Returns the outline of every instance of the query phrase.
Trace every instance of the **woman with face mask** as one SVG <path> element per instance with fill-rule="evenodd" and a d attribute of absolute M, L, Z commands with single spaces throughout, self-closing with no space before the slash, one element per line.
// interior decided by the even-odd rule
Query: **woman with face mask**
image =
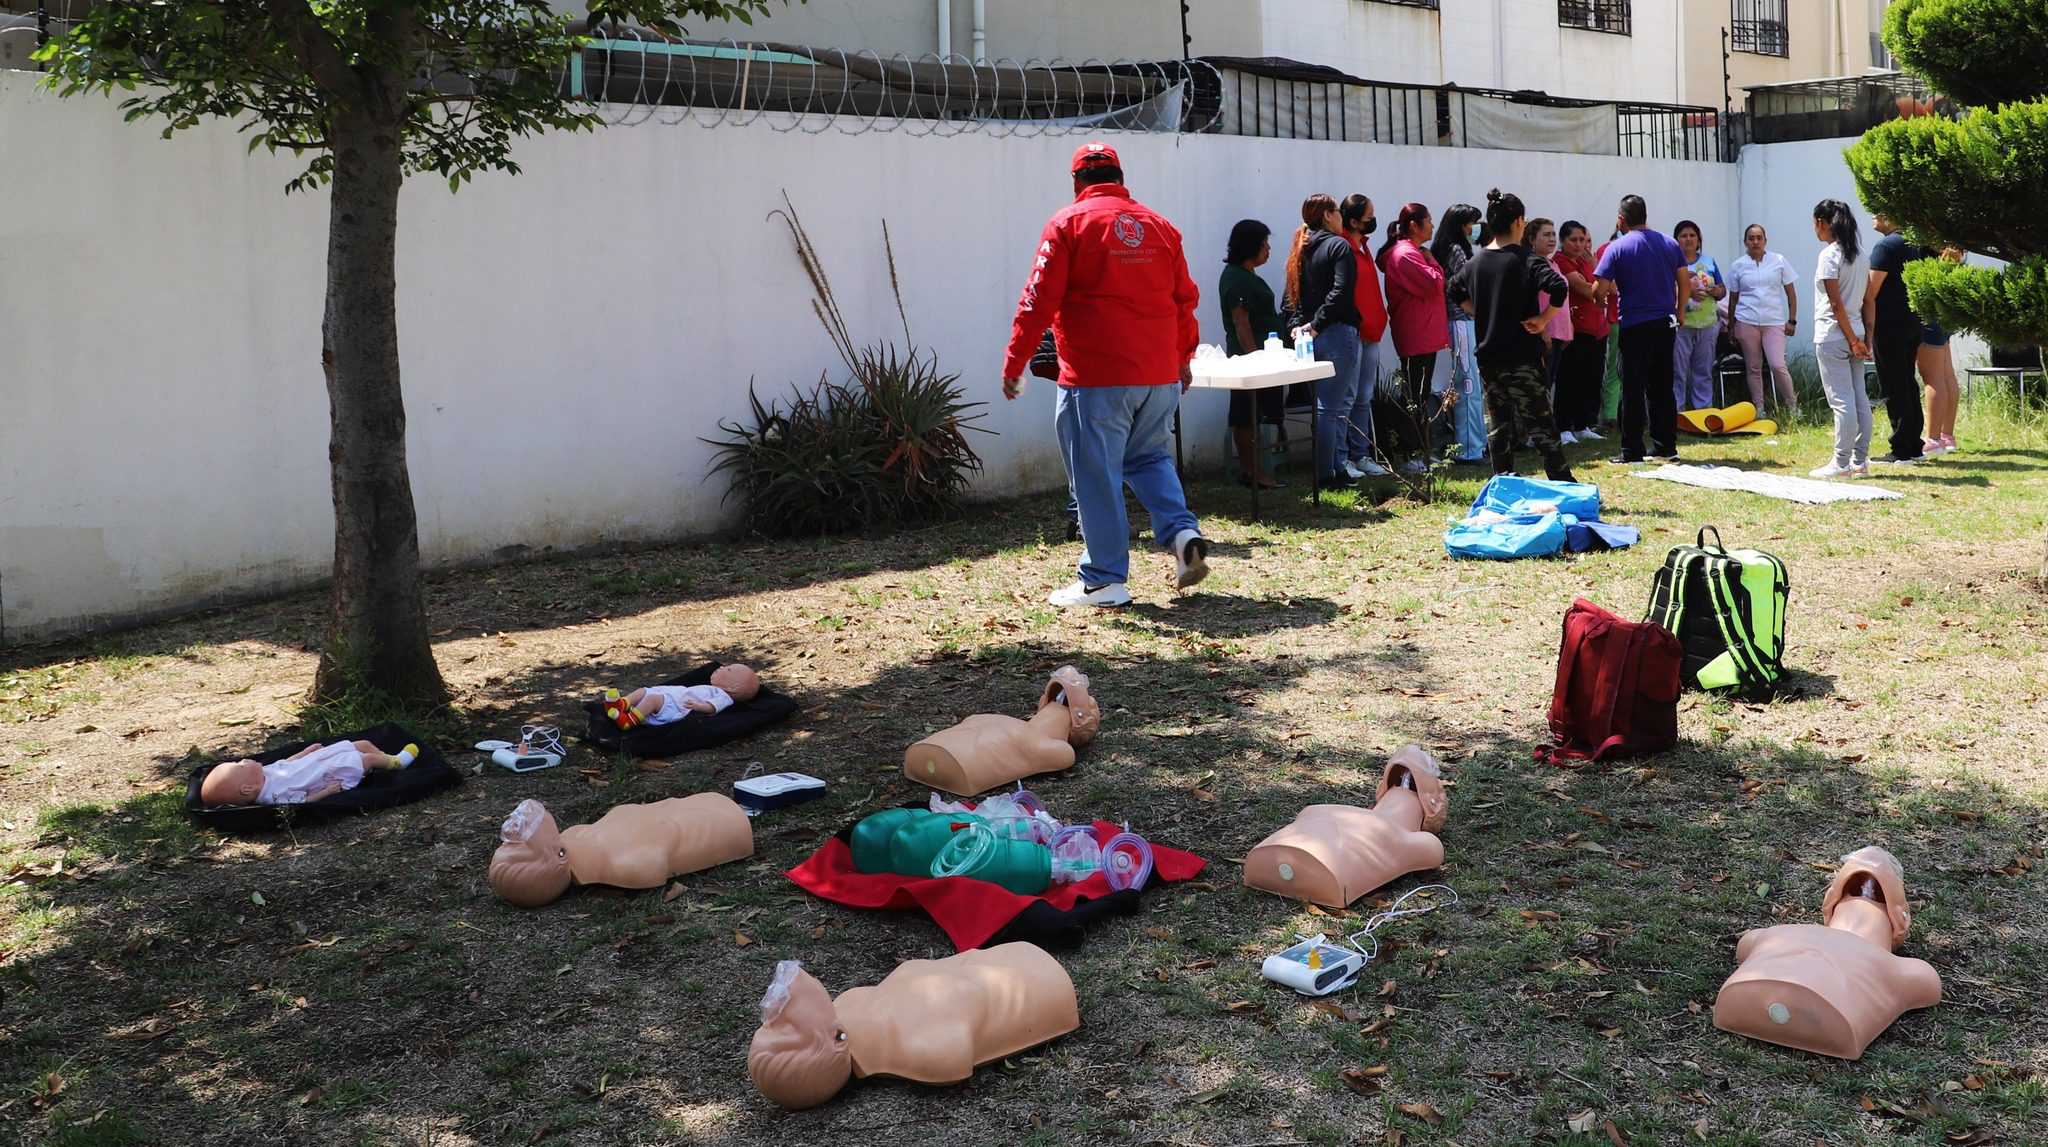
<path fill-rule="evenodd" d="M 1478 464 L 1489 461 L 1484 391 L 1475 355 L 1475 326 L 1472 316 L 1445 298 L 1444 304 L 1452 342 L 1452 387 L 1459 393 L 1452 415 L 1458 444 L 1456 462 Z M 1445 210 L 1431 251 L 1449 281 L 1472 258 L 1473 244 L 1482 237 L 1481 212 L 1470 204 L 1459 203 Z"/>
<path fill-rule="evenodd" d="M 1359 333 L 1361 352 L 1358 380 L 1346 432 L 1343 471 L 1353 479 L 1384 476 L 1389 472 L 1375 460 L 1373 406 L 1380 376 L 1380 348 L 1390 320 L 1369 243 L 1378 225 L 1371 199 L 1361 194 L 1351 194 L 1338 205 L 1344 237 L 1351 243 L 1358 266 L 1356 297 L 1360 317 Z"/>
<path fill-rule="evenodd" d="M 1395 350 L 1399 360 L 1400 400 L 1386 408 L 1397 416 L 1383 421 L 1399 440 L 1399 452 L 1410 453 L 1409 463 L 1428 455 L 1431 417 L 1442 404 L 1456 402 L 1456 390 L 1442 387 L 1440 400 L 1431 393 L 1437 355 L 1450 346 L 1447 318 L 1442 302 L 1445 288 L 1445 275 L 1427 246 L 1434 232 L 1434 221 L 1426 205 L 1409 202 L 1386 229 L 1386 237 L 1376 256 L 1376 265 L 1385 277 L 1385 292 Z"/>

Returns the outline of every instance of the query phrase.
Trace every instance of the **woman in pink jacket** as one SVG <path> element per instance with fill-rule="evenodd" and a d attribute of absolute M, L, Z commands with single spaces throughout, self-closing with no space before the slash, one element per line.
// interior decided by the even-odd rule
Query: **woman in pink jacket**
<path fill-rule="evenodd" d="M 1403 449 L 1411 455 L 1402 469 L 1420 469 L 1429 450 L 1428 428 L 1435 404 L 1445 408 L 1457 400 L 1455 388 L 1446 388 L 1436 403 L 1428 403 L 1436 355 L 1451 345 L 1444 299 L 1445 275 L 1426 245 L 1435 231 L 1429 208 L 1416 202 L 1403 206 L 1396 220 L 1388 225 L 1387 238 L 1375 259 L 1384 277 L 1392 339 L 1399 363 L 1405 418 L 1397 420 Z"/>

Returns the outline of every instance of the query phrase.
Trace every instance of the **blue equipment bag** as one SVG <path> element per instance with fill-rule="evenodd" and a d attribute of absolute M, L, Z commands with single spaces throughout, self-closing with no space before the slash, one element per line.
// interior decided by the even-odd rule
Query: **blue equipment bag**
<path fill-rule="evenodd" d="M 1569 515 L 1583 521 L 1597 521 L 1600 517 L 1600 496 L 1598 487 L 1594 484 L 1561 482 L 1510 475 L 1499 475 L 1490 479 L 1482 489 L 1472 505 L 1470 513 L 1475 515 L 1485 509 L 1512 516 L 1552 513 Z"/>
<path fill-rule="evenodd" d="M 1452 557 L 1500 560 L 1555 555 L 1565 547 L 1567 535 L 1566 519 L 1558 513 L 1516 515 L 1484 523 L 1462 522 L 1453 524 L 1447 529 L 1444 540 L 1446 550 Z"/>

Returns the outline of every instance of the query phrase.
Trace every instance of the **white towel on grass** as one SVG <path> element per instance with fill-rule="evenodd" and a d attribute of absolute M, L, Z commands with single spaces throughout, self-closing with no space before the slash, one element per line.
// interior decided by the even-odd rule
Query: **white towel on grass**
<path fill-rule="evenodd" d="M 1666 464 L 1654 470 L 1634 471 L 1635 477 L 1668 481 L 1705 488 L 1745 491 L 1765 496 L 1807 504 L 1824 504 L 1848 501 L 1871 501 L 1900 499 L 1901 494 L 1860 482 L 1831 482 L 1744 470 L 1733 467 Z"/>

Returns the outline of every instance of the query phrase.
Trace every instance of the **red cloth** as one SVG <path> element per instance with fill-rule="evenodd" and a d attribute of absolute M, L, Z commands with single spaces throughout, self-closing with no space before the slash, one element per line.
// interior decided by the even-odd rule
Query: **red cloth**
<path fill-rule="evenodd" d="M 1059 385 L 1084 387 L 1176 384 L 1199 344 L 1198 291 L 1189 275 L 1179 232 L 1165 219 L 1133 200 L 1120 184 L 1097 184 L 1083 187 L 1072 204 L 1055 214 L 1045 227 L 1035 254 L 1034 268 L 1020 299 L 1002 377 L 1021 378 L 1047 327 L 1053 328 L 1059 352 Z"/>
<path fill-rule="evenodd" d="M 1444 272 L 1429 251 L 1403 238 L 1387 251 L 1382 266 L 1386 276 L 1385 286 L 1396 353 L 1403 358 L 1443 351 L 1450 346 L 1448 319 L 1444 302 Z"/>
<path fill-rule="evenodd" d="M 962 952 L 979 947 L 1033 903 L 1041 900 L 1062 911 L 1074 908 L 1077 903 L 1111 894 L 1106 877 L 1099 872 L 1075 884 L 1055 884 L 1039 897 L 1020 896 L 990 882 L 963 876 L 941 878 L 859 873 L 853 866 L 850 846 L 836 835 L 804 862 L 785 873 L 794 883 L 815 895 L 834 902 L 864 909 L 921 909 L 928 913 Z M 1205 867 L 1207 861 L 1190 853 L 1153 843 L 1154 871 L 1145 886 L 1191 879 Z M 1098 843 L 1105 842 L 1123 830 L 1116 825 L 1098 820 L 1092 824 Z"/>
<path fill-rule="evenodd" d="M 1375 344 L 1383 339 L 1388 325 L 1388 314 L 1383 298 L 1378 271 L 1368 247 L 1353 239 L 1352 243 L 1357 257 L 1358 275 L 1355 296 L 1361 318 L 1359 329 L 1361 341 Z"/>
<path fill-rule="evenodd" d="M 1569 307 L 1574 334 L 1587 334 L 1605 338 L 1610 332 L 1611 320 L 1606 307 L 1594 300 L 1581 298 L 1575 295 L 1570 298 Z M 1553 266 L 1568 280 L 1572 271 L 1580 274 L 1589 284 L 1595 281 L 1596 262 L 1589 260 L 1579 260 L 1560 252 L 1553 259 Z"/>
<path fill-rule="evenodd" d="M 1620 319 L 1619 291 L 1609 296 L 1606 308 L 1606 317 L 1611 325 Z M 1614 240 L 1602 244 L 1595 251 L 1593 256 L 1596 269 L 1598 263 Z"/>

